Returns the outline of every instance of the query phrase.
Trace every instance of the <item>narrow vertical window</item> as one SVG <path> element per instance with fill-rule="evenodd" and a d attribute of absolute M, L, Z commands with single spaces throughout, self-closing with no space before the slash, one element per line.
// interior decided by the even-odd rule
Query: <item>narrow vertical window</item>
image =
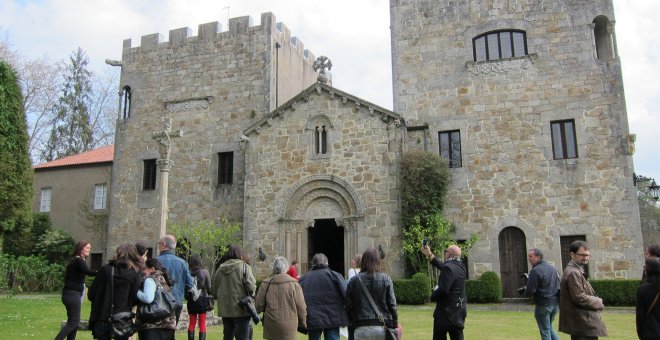
<path fill-rule="evenodd" d="M 41 191 L 40 206 L 39 211 L 42 212 L 50 212 L 52 193 L 52 188 L 42 188 Z"/>
<path fill-rule="evenodd" d="M 315 154 L 319 154 L 320 152 L 320 133 L 318 125 L 315 129 L 314 134 L 314 152 Z"/>
<path fill-rule="evenodd" d="M 147 191 L 148 190 L 155 190 L 156 186 L 156 182 L 157 166 L 156 159 L 149 159 L 143 161 L 143 190 Z"/>
<path fill-rule="evenodd" d="M 130 117 L 131 101 L 131 88 L 128 86 L 123 87 L 121 109 L 123 119 L 126 119 Z"/>
<path fill-rule="evenodd" d="M 609 21 L 607 17 L 603 16 L 599 16 L 593 21 L 594 27 L 594 37 L 595 41 L 597 58 L 600 60 L 609 60 L 614 58 L 614 54 L 611 30 L 611 26 Z"/>
<path fill-rule="evenodd" d="M 218 154 L 218 185 L 223 184 L 232 184 L 233 180 L 233 152 L 222 152 Z"/>
<path fill-rule="evenodd" d="M 458 130 L 453 130 L 451 131 L 445 131 L 439 132 L 439 149 L 441 157 L 447 159 L 450 168 L 457 168 L 462 166 L 460 131 Z"/>
<path fill-rule="evenodd" d="M 108 184 L 96 184 L 95 186 L 94 203 L 94 209 L 98 210 L 102 209 L 106 209 L 107 186 L 107 185 Z"/>
<path fill-rule="evenodd" d="M 326 154 L 327 152 L 327 131 L 325 126 L 323 126 L 321 132 L 321 143 L 320 141 L 321 147 L 321 152 L 322 154 Z"/>
<path fill-rule="evenodd" d="M 578 158 L 575 127 L 574 120 L 563 120 L 561 121 L 557 121 L 551 122 L 551 132 L 553 151 L 553 159 L 565 159 Z"/>

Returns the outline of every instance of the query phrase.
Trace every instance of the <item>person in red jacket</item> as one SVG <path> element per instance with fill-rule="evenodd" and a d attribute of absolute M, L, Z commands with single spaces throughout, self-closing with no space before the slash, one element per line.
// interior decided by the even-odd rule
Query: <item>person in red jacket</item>
<path fill-rule="evenodd" d="M 293 259 L 292 263 L 286 274 L 297 280 L 299 280 L 299 275 L 298 277 L 296 266 L 298 263 L 297 259 Z"/>

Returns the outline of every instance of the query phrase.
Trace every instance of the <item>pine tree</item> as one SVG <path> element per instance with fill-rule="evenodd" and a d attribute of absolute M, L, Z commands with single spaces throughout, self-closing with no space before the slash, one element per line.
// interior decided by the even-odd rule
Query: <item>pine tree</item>
<path fill-rule="evenodd" d="M 27 126 L 26 119 L 23 108 L 23 99 L 15 71 L 4 61 L 0 60 L 0 204 L 0 232 L 10 232 L 18 225 L 30 225 L 32 216 L 31 209 L 33 194 L 33 172 L 29 158 Z"/>
<path fill-rule="evenodd" d="M 46 148 L 43 153 L 42 158 L 48 161 L 84 152 L 92 149 L 94 142 L 90 118 L 90 107 L 92 95 L 91 72 L 87 68 L 89 61 L 83 50 L 80 48 L 70 56 L 70 63 L 66 65 L 65 76 L 62 93 L 54 110 L 55 115 L 53 127 Z"/>

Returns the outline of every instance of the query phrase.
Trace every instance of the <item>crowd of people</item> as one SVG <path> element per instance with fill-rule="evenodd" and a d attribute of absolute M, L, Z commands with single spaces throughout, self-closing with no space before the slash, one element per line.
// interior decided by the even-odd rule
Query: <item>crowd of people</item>
<path fill-rule="evenodd" d="M 290 265 L 285 257 L 274 257 L 271 275 L 257 288 L 249 258 L 239 246 L 231 245 L 224 257 L 224 261 L 216 270 L 217 314 L 223 319 L 223 339 L 252 340 L 253 324 L 262 322 L 264 339 L 295 340 L 298 333 L 307 334 L 310 340 L 338 340 L 343 329 L 348 339 L 400 339 L 402 332 L 398 320 L 397 305 L 392 279 L 381 269 L 381 256 L 376 249 L 370 248 L 352 258 L 347 280 L 341 274 L 330 269 L 326 255 L 319 252 L 312 257 L 310 270 L 299 278 L 295 261 Z M 149 258 L 144 243 L 118 245 L 113 258 L 97 272 L 91 270 L 84 261 L 91 251 L 91 243 L 78 241 L 66 270 L 62 299 L 67 311 L 67 321 L 55 339 L 75 339 L 80 319 L 81 304 L 86 294 L 92 304 L 88 323 L 95 339 L 130 339 L 131 333 L 112 334 L 117 327 L 111 319 L 119 312 L 135 316 L 131 323 L 139 339 L 173 339 L 185 299 L 189 315 L 188 340 L 195 340 L 195 327 L 199 325 L 199 340 L 206 340 L 206 312 L 213 309 L 211 277 L 198 254 L 186 261 L 175 254 L 176 238 L 167 234 L 158 243 L 159 257 Z M 608 335 L 599 313 L 605 308 L 602 299 L 595 294 L 584 270 L 591 256 L 588 243 L 576 240 L 569 247 L 570 260 L 561 276 L 555 267 L 543 260 L 543 252 L 536 247 L 528 251 L 528 260 L 532 267 L 525 286 L 518 291 L 532 298 L 535 305 L 534 315 L 542 339 L 559 340 L 552 324 L 559 313 L 559 331 L 570 335 L 572 340 L 593 339 Z M 442 260 L 436 257 L 426 243 L 420 248 L 430 264 L 441 272 L 429 299 L 435 303 L 433 339 L 462 340 L 467 314 L 467 297 L 465 288 L 467 269 L 461 259 L 461 248 L 455 244 L 445 248 Z M 639 339 L 646 340 L 660 339 L 660 245 L 651 245 L 644 250 L 645 263 L 642 282 L 637 292 L 636 323 Z M 159 300 L 159 289 L 171 294 L 174 306 L 165 315 L 148 319 L 142 308 Z M 87 275 L 96 277 L 87 293 L 84 281 Z"/>

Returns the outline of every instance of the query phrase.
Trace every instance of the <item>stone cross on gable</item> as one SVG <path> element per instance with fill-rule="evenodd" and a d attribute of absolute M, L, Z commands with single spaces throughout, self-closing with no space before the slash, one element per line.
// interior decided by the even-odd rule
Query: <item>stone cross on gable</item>
<path fill-rule="evenodd" d="M 318 60 L 313 62 L 313 70 L 316 71 L 320 68 L 319 76 L 318 74 L 317 81 L 318 81 L 322 83 L 327 83 L 328 81 L 328 77 L 325 71 L 327 67 L 328 71 L 332 68 L 332 64 L 330 59 L 325 56 L 321 56 L 316 59 Z"/>
<path fill-rule="evenodd" d="M 152 139 L 156 140 L 159 144 L 160 159 L 156 160 L 160 169 L 160 192 L 159 199 L 160 203 L 159 218 L 159 239 L 165 236 L 168 210 L 168 199 L 169 171 L 174 162 L 170 160 L 171 146 L 171 138 L 181 137 L 183 134 L 180 130 L 174 131 L 171 130 L 171 118 L 164 118 L 164 130 L 152 133 Z"/>

